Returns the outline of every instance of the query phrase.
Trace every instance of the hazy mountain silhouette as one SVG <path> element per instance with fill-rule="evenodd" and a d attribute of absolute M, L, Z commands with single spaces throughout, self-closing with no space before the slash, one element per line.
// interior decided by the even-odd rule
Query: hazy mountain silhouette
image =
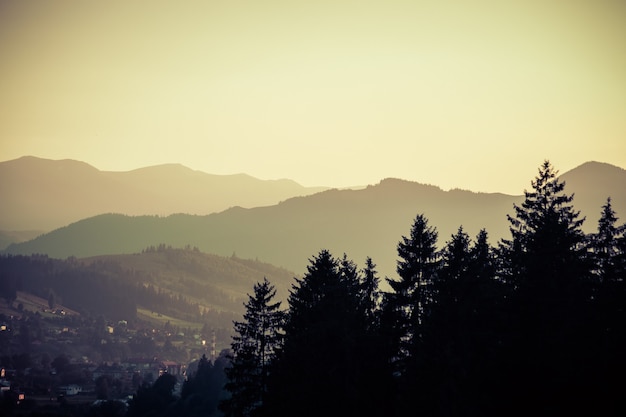
<path fill-rule="evenodd" d="M 253 207 L 271 205 L 291 197 L 312 194 L 328 187 L 304 187 L 291 180 L 260 180 L 244 174 L 228 175 L 212 175 L 176 164 L 159 165 L 125 172 L 115 172 L 101 171 L 83 162 L 72 160 L 50 160 L 30 156 L 0 163 L 0 230 L 35 230 L 48 231 L 88 217 L 110 212 L 132 215 L 167 215 L 175 213 L 208 214 L 221 211 L 234 206 Z"/>
<path fill-rule="evenodd" d="M 370 255 L 383 275 L 395 275 L 396 246 L 402 235 L 406 235 L 416 214 L 424 213 L 439 232 L 439 243 L 444 244 L 461 224 L 472 237 L 482 228 L 487 228 L 492 245 L 508 234 L 507 214 L 513 214 L 513 204 L 522 202 L 524 197 L 493 193 L 477 193 L 460 190 L 444 191 L 438 187 L 396 179 L 385 179 L 379 183 L 360 190 L 329 190 L 308 196 L 292 198 L 273 206 L 246 209 L 238 207 L 204 216 L 179 214 L 166 217 L 146 216 L 135 217 L 113 214 L 102 215 L 82 220 L 27 242 L 11 245 L 5 252 L 23 254 L 42 253 L 61 258 L 73 255 L 79 257 L 107 254 L 137 252 L 149 245 L 164 243 L 178 248 L 190 243 L 204 252 L 227 256 L 235 252 L 241 258 L 255 258 L 299 273 L 304 271 L 310 257 L 324 247 L 339 255 L 344 253 L 360 264 Z M 626 170 L 606 164 L 587 163 L 563 175 L 567 192 L 575 194 L 574 205 L 587 219 L 584 228 L 587 232 L 595 232 L 602 205 L 610 195 L 621 224 L 626 216 Z"/>
<path fill-rule="evenodd" d="M 42 234 L 42 231 L 23 230 L 17 231 L 8 231 L 0 230 L 0 248 L 5 248 L 12 243 L 18 243 L 27 241 L 32 239 Z"/>
<path fill-rule="evenodd" d="M 606 198 L 610 196 L 612 200 L 612 206 L 616 211 L 619 218 L 618 223 L 623 224 L 626 220 L 626 170 L 606 163 L 591 161 L 583 164 L 561 175 L 560 178 L 566 182 L 566 189 L 570 193 L 575 192 L 574 203 L 575 208 L 587 216 L 585 230 L 589 231 L 590 226 L 594 232 L 600 215 L 602 205 L 606 203 Z"/>

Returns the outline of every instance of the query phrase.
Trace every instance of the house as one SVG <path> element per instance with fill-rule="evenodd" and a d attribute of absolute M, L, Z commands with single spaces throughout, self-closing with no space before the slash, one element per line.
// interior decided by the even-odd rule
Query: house
<path fill-rule="evenodd" d="M 129 358 L 122 365 L 131 371 L 145 374 L 148 373 L 152 373 L 155 378 L 165 373 L 177 376 L 182 374 L 184 370 L 184 365 L 178 363 L 173 361 L 162 361 L 155 358 L 150 359 L 146 358 Z"/>
<path fill-rule="evenodd" d="M 11 384 L 10 382 L 3 379 L 1 380 L 0 381 L 0 393 L 4 393 L 5 391 L 9 391 L 11 388 Z"/>
<path fill-rule="evenodd" d="M 114 379 L 119 379 L 126 375 L 126 370 L 122 366 L 118 365 L 112 365 L 102 364 L 95 369 L 92 374 L 94 380 L 102 376 L 108 376 Z"/>
<path fill-rule="evenodd" d="M 78 385 L 74 384 L 69 384 L 71 385 L 60 386 L 58 389 L 59 394 L 63 394 L 67 396 L 71 396 L 76 395 L 82 392 L 82 387 Z"/>
<path fill-rule="evenodd" d="M 160 374 L 165 373 L 167 373 L 176 376 L 181 375 L 183 372 L 183 365 L 173 361 L 161 361 L 161 370 Z"/>

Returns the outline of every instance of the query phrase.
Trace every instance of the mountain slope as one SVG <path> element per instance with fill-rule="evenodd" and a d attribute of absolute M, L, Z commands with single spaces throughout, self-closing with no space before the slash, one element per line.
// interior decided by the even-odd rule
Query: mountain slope
<path fill-rule="evenodd" d="M 103 265 L 109 265 L 112 271 L 131 271 L 134 277 L 142 276 L 149 277 L 151 283 L 163 291 L 168 291 L 180 295 L 188 300 L 218 311 L 227 311 L 231 313 L 243 313 L 243 304 L 247 299 L 247 294 L 252 294 L 254 284 L 266 278 L 276 287 L 278 300 L 286 300 L 288 290 L 294 279 L 295 273 L 260 261 L 242 259 L 236 256 L 220 256 L 201 252 L 194 248 L 176 249 L 162 245 L 158 247 L 153 247 L 140 253 L 112 255 L 103 255 L 78 259 L 77 263 L 90 267 L 101 269 Z"/>
<path fill-rule="evenodd" d="M 241 258 L 256 258 L 299 273 L 304 272 L 309 258 L 325 247 L 339 257 L 345 252 L 349 257 L 362 266 L 366 256 L 372 257 L 382 275 L 395 276 L 396 246 L 402 235 L 406 235 L 416 214 L 424 213 L 438 230 L 441 246 L 461 225 L 473 238 L 482 227 L 488 231 L 492 245 L 508 234 L 507 214 L 513 214 L 513 203 L 521 204 L 523 196 L 477 193 L 460 190 L 444 191 L 437 187 L 395 179 L 387 179 L 361 190 L 330 190 L 304 197 L 292 198 L 276 205 L 246 209 L 238 207 L 206 216 L 174 215 L 166 217 L 144 216 L 133 217 L 111 214 L 85 219 L 27 242 L 10 246 L 7 253 L 45 253 L 54 257 L 76 256 L 81 257 L 101 254 L 137 252 L 149 245 L 164 243 L 178 247 L 190 244 L 205 252 L 227 256 L 235 252 Z M 594 164 L 580 167 L 564 175 L 567 193 L 575 193 L 574 205 L 587 218 L 584 229 L 588 232 L 595 232 L 602 205 L 610 194 L 613 199 L 613 206 L 619 216 L 626 219 L 626 173 L 621 168 L 609 167 L 610 181 L 601 180 L 609 174 L 600 172 Z M 599 175 L 593 183 L 583 180 Z M 601 190 L 597 182 L 605 184 Z"/>
<path fill-rule="evenodd" d="M 290 199 L 277 205 L 250 209 L 234 208 L 207 216 L 173 215 L 166 217 L 144 216 L 133 217 L 114 214 L 102 215 L 80 221 L 42 236 L 29 242 L 11 246 L 6 250 L 11 253 L 45 253 L 54 257 L 78 256 L 82 257 L 100 254 L 137 252 L 149 245 L 164 243 L 179 247 L 189 244 L 209 253 L 227 256 L 234 252 L 242 258 L 255 258 L 302 273 L 309 258 L 323 248 L 328 248 L 339 257 L 344 251 L 359 264 L 370 255 L 385 275 L 394 272 L 395 247 L 402 234 L 406 234 L 415 215 L 423 211 L 439 229 L 441 239 L 446 239 L 461 223 L 469 233 L 476 234 L 481 227 L 487 227 L 490 233 L 501 235 L 506 230 L 505 215 L 520 198 L 498 194 L 478 194 L 465 191 L 445 192 L 438 188 L 394 179 L 388 179 L 362 190 L 330 190 L 315 195 Z"/>
<path fill-rule="evenodd" d="M 242 259 L 235 256 L 224 257 L 203 253 L 195 248 L 175 249 L 161 245 L 135 254 L 109 255 L 78 259 L 74 258 L 63 260 L 40 256 L 0 256 L 0 267 L 3 279 L 0 288 L 0 299 L 11 293 L 11 288 L 29 293 L 47 299 L 51 290 L 55 295 L 56 300 L 63 300 L 64 305 L 82 313 L 125 319 L 134 318 L 136 309 L 140 308 L 196 322 L 200 319 L 199 311 L 203 312 L 204 320 L 220 321 L 222 327 L 230 328 L 234 317 L 239 317 L 244 311 L 243 305 L 253 291 L 254 284 L 267 278 L 277 289 L 277 300 L 286 300 L 288 289 L 293 282 L 295 273 L 259 261 Z"/>
<path fill-rule="evenodd" d="M 294 196 L 307 195 L 326 189 L 322 187 L 304 187 L 290 180 L 260 180 L 243 174 L 231 175 L 212 175 L 175 164 L 160 165 L 126 172 L 113 172 L 101 171 L 85 163 L 71 160 L 50 160 L 33 157 L 25 157 L 0 163 L 0 195 L 4 196 L 0 202 L 0 230 L 51 230 L 85 218 L 104 213 L 113 212 L 131 215 L 167 215 L 175 213 L 206 214 L 221 211 L 234 206 L 252 207 L 270 205 Z"/>
<path fill-rule="evenodd" d="M 5 248 L 11 244 L 16 243 L 24 242 L 32 239 L 42 234 L 42 231 L 33 231 L 29 230 L 19 231 L 6 231 L 0 230 L 0 248 Z"/>
<path fill-rule="evenodd" d="M 575 207 L 587 216 L 586 227 L 592 227 L 595 231 L 601 211 L 601 206 L 605 204 L 607 197 L 611 197 L 613 207 L 616 211 L 619 218 L 618 222 L 626 222 L 626 170 L 606 163 L 592 161 L 583 164 L 565 173 L 560 177 L 566 184 L 566 191 L 575 193 L 574 200 Z"/>

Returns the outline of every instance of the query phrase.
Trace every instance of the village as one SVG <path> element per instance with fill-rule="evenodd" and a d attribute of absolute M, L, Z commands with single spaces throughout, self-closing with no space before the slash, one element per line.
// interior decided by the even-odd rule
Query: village
<path fill-rule="evenodd" d="M 20 294 L 20 302 L 13 310 L 4 308 L 0 314 L 0 388 L 4 400 L 18 404 L 32 402 L 55 405 L 93 402 L 99 400 L 129 399 L 144 384 L 149 385 L 162 375 L 167 373 L 176 377 L 179 391 L 188 372 L 203 355 L 214 361 L 218 353 L 217 346 L 227 346 L 229 336 L 226 330 L 214 330 L 205 325 L 183 328 L 166 321 L 160 326 L 136 319 L 128 320 L 108 321 L 102 317 L 84 317 L 73 311 L 62 307 L 53 309 L 42 305 L 35 297 Z M 155 312 L 151 312 L 155 317 L 162 316 Z"/>

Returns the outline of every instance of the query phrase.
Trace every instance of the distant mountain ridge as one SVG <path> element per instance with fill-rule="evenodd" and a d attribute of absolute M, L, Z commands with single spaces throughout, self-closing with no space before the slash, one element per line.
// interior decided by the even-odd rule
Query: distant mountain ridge
<path fill-rule="evenodd" d="M 304 187 L 291 180 L 260 180 L 245 174 L 215 175 L 193 170 L 179 164 L 158 165 L 124 172 L 101 171 L 86 163 L 73 160 L 52 160 L 26 156 L 21 158 L 0 163 L 0 230 L 10 231 L 27 230 L 49 231 L 88 217 L 111 212 L 132 215 L 167 215 L 177 213 L 199 214 L 203 215 L 221 211 L 233 206 L 252 207 L 272 205 L 291 197 L 311 194 L 327 189 L 327 187 Z"/>
<path fill-rule="evenodd" d="M 300 273 L 305 269 L 309 258 L 325 247 L 339 257 L 344 253 L 361 265 L 367 256 L 372 257 L 382 275 L 395 275 L 396 247 L 402 235 L 406 235 L 416 214 L 424 213 L 438 230 L 440 246 L 461 226 L 473 237 L 484 227 L 489 234 L 491 243 L 495 244 L 509 233 L 506 215 L 514 213 L 513 204 L 520 204 L 524 197 L 493 193 L 477 193 L 461 190 L 442 191 L 439 187 L 390 178 L 360 190 L 328 190 L 307 196 L 290 198 L 275 205 L 245 209 L 238 207 L 204 216 L 180 214 L 165 217 L 145 216 L 134 217 L 115 214 L 101 215 L 79 221 L 27 242 L 11 245 L 5 253 L 45 253 L 53 257 L 84 257 L 105 254 L 137 252 L 150 245 L 161 243 L 179 247 L 189 244 L 205 252 L 225 256 L 235 253 L 242 258 L 254 258 Z M 586 232 L 595 232 L 602 206 L 610 196 L 621 225 L 626 217 L 626 171 L 611 165 L 590 161 L 560 176 L 566 183 L 566 193 L 575 195 L 574 205 L 587 219 L 583 227 Z"/>

